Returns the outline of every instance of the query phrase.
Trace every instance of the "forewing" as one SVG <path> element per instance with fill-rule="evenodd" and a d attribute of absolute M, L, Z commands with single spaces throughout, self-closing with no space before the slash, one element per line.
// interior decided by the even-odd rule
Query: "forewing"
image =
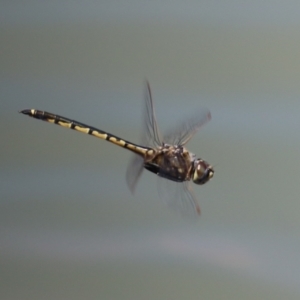
<path fill-rule="evenodd" d="M 182 183 L 183 186 L 181 190 L 181 198 L 183 203 L 187 203 L 188 210 L 186 211 L 188 215 L 189 214 L 200 216 L 201 212 L 201 210 L 197 199 L 195 195 L 192 187 L 190 182 L 189 182 L 186 181 Z M 191 210 L 189 208 L 190 206 Z"/>
<path fill-rule="evenodd" d="M 168 144 L 175 145 L 184 145 L 188 143 L 188 142 L 199 129 L 204 125 L 211 119 L 211 115 L 209 110 L 207 109 L 202 109 L 198 112 L 187 121 L 182 123 L 181 125 L 177 126 L 166 134 L 164 137 L 163 141 Z"/>
<path fill-rule="evenodd" d="M 199 217 L 201 212 L 200 207 L 189 182 L 176 182 L 168 180 L 163 178 L 159 178 L 158 185 L 158 189 L 160 197 L 164 200 L 171 209 L 177 212 L 184 217 L 193 218 Z"/>

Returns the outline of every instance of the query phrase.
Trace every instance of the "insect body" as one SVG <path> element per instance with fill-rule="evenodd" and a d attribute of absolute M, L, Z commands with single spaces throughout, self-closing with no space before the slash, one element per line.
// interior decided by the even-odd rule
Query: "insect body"
<path fill-rule="evenodd" d="M 187 206 L 200 215 L 200 208 L 192 190 L 190 183 L 192 181 L 196 184 L 202 185 L 209 181 L 214 175 L 214 169 L 205 161 L 196 157 L 183 146 L 187 143 L 200 127 L 210 120 L 211 116 L 209 112 L 205 110 L 187 123 L 185 123 L 178 129 L 162 138 L 157 125 L 149 82 L 147 85 L 147 89 L 145 111 L 145 128 L 143 138 L 143 142 L 145 146 L 138 145 L 101 130 L 79 122 L 57 115 L 43 111 L 32 109 L 26 109 L 19 112 L 31 117 L 52 123 L 84 133 L 106 140 L 114 144 L 127 149 L 135 154 L 127 170 L 127 182 L 132 193 L 144 168 L 153 173 L 163 178 L 182 184 L 182 192 L 179 196 L 181 202 L 188 204 Z"/>

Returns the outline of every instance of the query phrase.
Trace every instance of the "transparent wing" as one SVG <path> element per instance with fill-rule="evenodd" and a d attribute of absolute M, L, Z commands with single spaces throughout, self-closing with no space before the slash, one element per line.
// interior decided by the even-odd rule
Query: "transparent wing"
<path fill-rule="evenodd" d="M 164 137 L 163 141 L 168 144 L 175 145 L 184 145 L 188 143 L 188 142 L 199 129 L 211 119 L 211 115 L 209 110 L 207 109 L 203 109 L 198 112 L 191 118 L 187 121 L 178 126 L 167 133 Z"/>
<path fill-rule="evenodd" d="M 135 155 L 133 155 L 128 165 L 126 174 L 126 178 L 127 184 L 132 194 L 134 193 L 137 183 L 143 171 L 144 167 L 144 160 L 141 156 Z"/>
<path fill-rule="evenodd" d="M 147 80 L 146 85 L 145 103 L 144 114 L 144 128 L 145 126 L 144 133 L 144 137 L 145 141 L 147 144 L 147 146 L 152 146 L 156 147 L 162 145 L 162 137 L 159 130 L 156 119 L 154 108 L 154 104 L 152 99 L 152 95 L 149 83 Z"/>
<path fill-rule="evenodd" d="M 143 116 L 143 131 L 140 139 L 142 144 L 146 146 L 150 146 L 155 147 L 160 146 L 162 143 L 161 135 L 157 123 L 154 108 L 150 86 L 148 80 L 146 83 L 145 100 Z M 139 156 L 134 154 L 129 162 L 127 169 L 126 178 L 127 184 L 131 192 L 134 193 L 137 183 L 142 173 L 144 166 L 144 159 Z"/>
<path fill-rule="evenodd" d="M 166 202 L 169 207 L 177 212 L 184 217 L 193 218 L 199 217 L 201 212 L 200 207 L 192 189 L 190 182 L 176 182 L 168 180 L 163 178 L 159 178 L 158 185 L 158 189 L 160 197 Z"/>

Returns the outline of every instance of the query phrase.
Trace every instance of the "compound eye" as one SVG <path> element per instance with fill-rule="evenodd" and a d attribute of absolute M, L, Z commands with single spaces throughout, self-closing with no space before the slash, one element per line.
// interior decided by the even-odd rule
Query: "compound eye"
<path fill-rule="evenodd" d="M 204 184 L 212 178 L 214 174 L 214 172 L 211 166 L 204 161 L 200 160 L 196 162 L 198 163 L 197 164 L 193 175 L 193 182 L 197 184 Z"/>
<path fill-rule="evenodd" d="M 202 178 L 205 174 L 205 170 L 203 166 L 200 164 L 198 164 L 197 169 L 196 168 L 198 178 Z"/>

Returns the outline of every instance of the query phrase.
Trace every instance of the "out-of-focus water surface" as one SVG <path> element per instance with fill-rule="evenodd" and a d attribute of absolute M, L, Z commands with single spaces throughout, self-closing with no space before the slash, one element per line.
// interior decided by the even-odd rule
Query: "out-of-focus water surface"
<path fill-rule="evenodd" d="M 221 6 L 208 1 L 169 2 L 171 3 L 127 1 L 122 4 L 113 1 L 107 2 L 64 3 L 56 1 L 43 4 L 33 1 L 26 4 L 16 1 L 1 4 L 0 59 L 1 121 L 0 202 L 0 299 L 284 299 L 300 299 L 300 198 L 299 154 L 300 144 L 300 51 L 300 5 L 293 1 L 236 4 L 234 0 L 223 2 Z M 145 77 L 150 80 L 159 122 L 163 128 L 168 128 L 202 106 L 211 109 L 212 119 L 188 144 L 189 149 L 215 166 L 215 177 L 206 186 L 194 186 L 203 213 L 197 221 L 183 219 L 164 205 L 157 192 L 157 178 L 145 171 L 134 196 L 128 191 L 125 180 L 126 167 L 130 156 L 125 150 L 100 140 L 26 117 L 17 113 L 19 109 L 34 108 L 60 114 L 100 128 L 134 142 L 139 141 Z"/>

